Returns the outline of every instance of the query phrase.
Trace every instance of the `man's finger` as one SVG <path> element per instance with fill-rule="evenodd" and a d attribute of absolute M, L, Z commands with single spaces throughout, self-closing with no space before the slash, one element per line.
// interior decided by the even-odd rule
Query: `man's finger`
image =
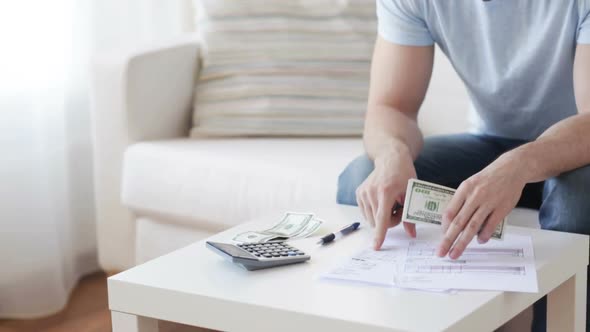
<path fill-rule="evenodd" d="M 478 235 L 478 242 L 482 244 L 488 242 L 495 231 L 497 225 L 501 222 L 504 217 L 502 213 L 498 210 L 494 210 L 487 219 L 484 224 Z"/>
<path fill-rule="evenodd" d="M 410 237 L 415 238 L 416 236 L 416 225 L 412 223 L 404 222 L 403 221 L 403 225 L 406 232 Z"/>
<path fill-rule="evenodd" d="M 376 230 L 375 235 L 374 242 L 373 246 L 374 250 L 379 250 L 381 247 L 384 241 L 387 232 L 388 226 L 388 221 L 385 222 L 381 221 L 377 221 L 377 223 L 375 229 Z"/>
<path fill-rule="evenodd" d="M 376 193 L 373 191 L 369 191 L 368 194 L 368 201 L 370 202 L 370 206 L 372 214 L 372 218 L 376 227 L 377 227 L 378 221 L 378 211 L 380 203 Z"/>
<path fill-rule="evenodd" d="M 489 210 L 484 208 L 480 206 L 476 212 L 475 212 L 451 250 L 448 256 L 452 259 L 456 259 L 460 257 L 467 246 L 470 243 L 480 230 L 484 222 L 489 215 Z"/>
<path fill-rule="evenodd" d="M 361 196 L 361 192 L 359 191 L 357 191 L 356 196 L 357 204 L 359 208 L 364 219 L 368 222 L 368 219 L 365 210 L 365 205 L 363 200 Z M 372 226 L 374 226 L 375 225 L 370 225 Z M 370 224 L 370 222 L 368 223 Z"/>
<path fill-rule="evenodd" d="M 375 227 L 374 215 L 368 193 L 366 191 L 361 194 L 362 197 L 363 209 L 365 218 L 372 227 Z"/>
<path fill-rule="evenodd" d="M 446 233 L 451 223 L 457 216 L 459 212 L 465 203 L 466 198 L 466 194 L 464 194 L 464 190 L 460 187 L 454 195 L 443 213 L 442 224 L 441 223 L 443 233 Z"/>
<path fill-rule="evenodd" d="M 383 243 L 388 229 L 391 223 L 392 219 L 391 211 L 394 202 L 385 195 L 380 195 L 379 200 L 379 205 L 377 209 L 376 226 L 376 232 L 374 242 L 374 249 L 379 250 Z"/>
<path fill-rule="evenodd" d="M 437 251 L 437 255 L 440 257 L 446 256 L 459 235 L 463 230 L 466 225 L 471 218 L 475 210 L 475 205 L 467 201 L 462 207 L 448 227 L 447 231 L 443 234 L 445 234 Z"/>
<path fill-rule="evenodd" d="M 374 250 L 379 250 L 381 247 L 384 241 L 387 231 L 389 227 L 390 220 L 387 220 L 391 217 L 387 217 L 389 218 L 385 220 L 379 218 L 376 222 L 374 244 L 373 243 Z"/>

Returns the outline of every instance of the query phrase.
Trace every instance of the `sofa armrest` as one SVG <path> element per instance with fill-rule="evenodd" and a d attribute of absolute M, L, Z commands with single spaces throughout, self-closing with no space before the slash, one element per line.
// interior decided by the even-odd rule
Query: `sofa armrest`
<path fill-rule="evenodd" d="M 120 271 L 134 265 L 135 227 L 131 213 L 121 203 L 120 199 L 123 155 L 127 147 L 137 141 L 162 139 L 187 136 L 190 125 L 193 93 L 198 70 L 198 58 L 199 46 L 195 40 L 184 40 L 138 51 L 112 53 L 99 55 L 93 60 L 91 96 L 94 149 L 94 177 L 99 259 L 102 268 L 107 271 Z"/>

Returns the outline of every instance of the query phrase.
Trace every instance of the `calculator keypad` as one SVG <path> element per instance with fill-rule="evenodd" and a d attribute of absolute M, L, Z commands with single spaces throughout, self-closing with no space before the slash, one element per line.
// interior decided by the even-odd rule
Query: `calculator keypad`
<path fill-rule="evenodd" d="M 304 256 L 305 253 L 291 246 L 284 242 L 272 242 L 270 243 L 242 244 L 238 244 L 237 246 L 246 251 L 259 258 L 264 258 L 268 259 L 277 258 L 284 258 L 289 257 Z"/>

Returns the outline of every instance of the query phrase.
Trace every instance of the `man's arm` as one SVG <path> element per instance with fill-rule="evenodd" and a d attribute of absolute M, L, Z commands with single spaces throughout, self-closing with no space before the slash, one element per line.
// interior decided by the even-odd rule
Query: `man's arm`
<path fill-rule="evenodd" d="M 523 171 L 527 182 L 538 182 L 576 168 L 590 164 L 590 45 L 578 45 L 574 65 L 574 91 L 579 114 L 559 122 L 548 129 L 535 141 L 525 145 L 510 152 L 512 158 L 529 161 Z"/>
<path fill-rule="evenodd" d="M 497 225 L 510 211 L 516 204 L 526 183 L 538 182 L 571 170 L 590 164 L 590 45 L 579 44 L 576 51 L 574 69 L 574 87 L 578 114 L 563 120 L 550 127 L 536 140 L 506 153 L 481 172 L 464 182 L 459 188 L 448 207 L 443 220 L 443 226 L 445 237 L 438 250 L 439 257 L 446 255 L 451 247 L 455 243 L 450 252 L 451 259 L 459 257 L 467 245 L 478 232 L 485 221 L 485 225 L 477 237 L 480 242 L 488 241 Z"/>
<path fill-rule="evenodd" d="M 388 228 L 399 224 L 399 218 L 392 220 L 392 209 L 396 201 L 402 203 L 408 179 L 416 176 L 413 162 L 422 148 L 423 139 L 417 124 L 418 111 L 426 93 L 432 71 L 434 51 L 434 46 L 404 46 L 391 43 L 379 37 L 376 43 L 372 63 L 370 89 L 364 134 L 365 147 L 369 157 L 375 161 L 375 170 L 357 190 L 357 201 L 365 218 L 371 225 L 376 226 L 375 249 L 380 248 Z M 404 224 L 409 235 L 415 236 L 415 227 L 411 224 Z"/>
<path fill-rule="evenodd" d="M 403 46 L 390 43 L 378 36 L 372 60 L 370 88 L 364 135 L 365 148 L 372 159 L 376 159 L 381 155 L 388 154 L 393 150 L 400 147 L 407 148 L 412 157 L 416 157 L 421 149 L 423 141 L 422 136 L 417 124 L 418 111 L 424 99 L 432 73 L 434 50 L 433 46 L 418 47 L 414 46 Z"/>

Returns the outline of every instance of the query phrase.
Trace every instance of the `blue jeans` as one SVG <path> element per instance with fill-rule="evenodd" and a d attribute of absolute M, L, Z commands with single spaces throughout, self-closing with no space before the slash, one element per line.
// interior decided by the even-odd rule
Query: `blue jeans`
<path fill-rule="evenodd" d="M 414 164 L 419 179 L 455 188 L 463 181 L 483 169 L 502 154 L 523 144 L 527 141 L 480 135 L 460 134 L 426 138 L 423 149 Z M 585 234 L 590 234 L 590 166 L 584 166 L 539 183 L 527 184 L 517 206 L 538 209 L 541 228 L 551 230 Z M 352 161 L 339 176 L 337 198 L 338 204 L 357 205 L 355 191 L 373 170 L 373 162 L 364 154 Z M 546 331 L 546 297 L 535 303 L 534 310 L 533 331 Z M 590 331 L 588 318 L 586 330 Z"/>

